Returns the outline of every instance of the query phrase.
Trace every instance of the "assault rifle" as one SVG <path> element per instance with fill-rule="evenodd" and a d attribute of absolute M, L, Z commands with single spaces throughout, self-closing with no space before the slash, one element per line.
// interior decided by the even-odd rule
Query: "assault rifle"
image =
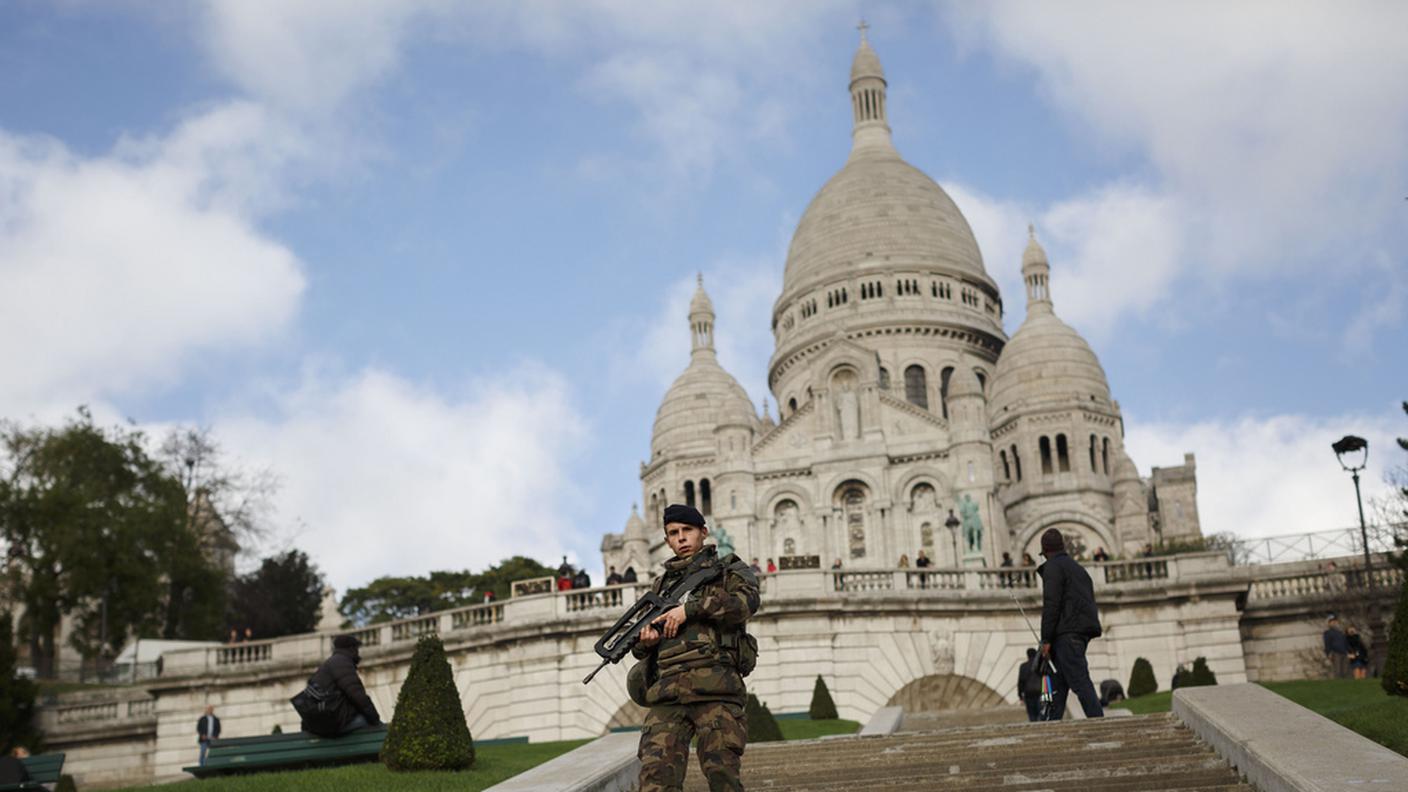
<path fill-rule="evenodd" d="M 648 591 L 630 607 L 626 612 L 594 645 L 594 652 L 603 659 L 601 664 L 583 679 L 583 684 L 589 684 L 598 672 L 608 665 L 618 663 L 627 656 L 639 641 L 640 631 L 661 616 L 681 604 L 693 590 L 718 578 L 723 572 L 723 565 L 715 564 L 697 570 L 689 574 L 662 593 Z"/>

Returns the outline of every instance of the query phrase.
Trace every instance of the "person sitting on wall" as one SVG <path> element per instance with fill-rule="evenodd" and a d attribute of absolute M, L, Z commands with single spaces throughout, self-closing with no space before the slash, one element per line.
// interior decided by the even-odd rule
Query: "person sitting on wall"
<path fill-rule="evenodd" d="M 374 703 L 368 695 L 357 671 L 361 659 L 359 653 L 360 641 L 353 635 L 338 635 L 333 640 L 333 652 L 316 670 L 308 682 L 324 691 L 331 692 L 338 705 L 327 717 L 316 722 L 304 718 L 301 727 L 303 731 L 323 737 L 334 737 L 362 728 L 379 725 L 381 720 Z"/>

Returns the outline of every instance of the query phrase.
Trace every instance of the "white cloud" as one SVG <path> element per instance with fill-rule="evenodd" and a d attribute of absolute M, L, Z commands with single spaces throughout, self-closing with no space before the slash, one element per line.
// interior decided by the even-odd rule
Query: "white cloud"
<path fill-rule="evenodd" d="M 1188 3 L 1176 4 L 996 2 L 949 4 L 943 21 L 965 47 L 990 49 L 999 57 L 1033 69 L 1040 90 L 1096 145 L 1141 154 L 1152 167 L 1150 174 L 1071 197 L 1047 217 L 1059 237 L 1063 216 L 1071 232 L 1086 236 L 1066 250 L 1078 279 L 1063 307 L 1088 314 L 1093 307 L 1082 302 L 1107 282 L 1115 285 L 1104 306 L 1112 311 L 1148 312 L 1158 301 L 1151 289 L 1188 276 L 1217 291 L 1234 278 L 1281 278 L 1325 267 L 1328 259 L 1340 270 L 1363 270 L 1385 252 L 1387 230 L 1402 224 L 1401 185 L 1408 176 L 1408 58 L 1399 31 L 1408 27 L 1408 7 L 1401 3 Z M 1396 317 L 1395 300 L 1378 313 Z"/>
<path fill-rule="evenodd" d="M 1198 504 L 1204 534 L 1231 532 L 1244 537 L 1263 537 L 1357 527 L 1358 519 L 1352 483 L 1343 471 L 1329 445 L 1348 433 L 1365 437 L 1370 445 L 1369 466 L 1361 477 L 1367 515 L 1371 498 L 1386 495 L 1385 472 L 1405 462 L 1392 438 L 1402 430 L 1402 412 L 1393 404 L 1381 414 L 1320 417 L 1285 415 L 1190 423 L 1149 423 L 1127 415 L 1129 433 L 1124 442 L 1146 476 L 1150 466 L 1179 464 L 1185 451 L 1195 451 L 1197 458 Z"/>
<path fill-rule="evenodd" d="M 258 171 L 288 158 L 291 142 L 256 106 L 232 103 L 191 118 L 165 138 L 123 142 L 109 155 L 84 159 L 51 140 L 0 133 L 0 301 L 0 355 L 8 362 L 0 379 L 0 412 L 14 417 L 42 412 L 166 383 L 176 375 L 183 360 L 201 350 L 261 345 L 280 335 L 296 313 L 304 283 L 299 261 L 287 248 L 259 232 L 247 211 L 271 199 Z"/>
<path fill-rule="evenodd" d="M 431 569 L 479 569 L 516 553 L 542 559 L 564 554 L 593 559 L 599 535 L 563 518 L 581 496 L 564 471 L 588 434 L 572 403 L 568 384 L 553 372 L 529 366 L 449 395 L 375 368 L 344 378 L 313 372 L 295 389 L 272 394 L 272 413 L 255 416 L 241 404 L 214 418 L 213 429 L 231 453 L 252 464 L 277 471 L 283 486 L 277 499 L 281 519 L 303 525 L 292 542 L 312 555 L 339 591 L 388 574 L 420 574 Z"/>

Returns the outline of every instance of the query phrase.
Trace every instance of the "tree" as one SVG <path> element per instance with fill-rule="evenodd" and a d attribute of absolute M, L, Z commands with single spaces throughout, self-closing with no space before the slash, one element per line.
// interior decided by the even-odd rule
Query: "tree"
<path fill-rule="evenodd" d="M 461 770 L 472 766 L 475 760 L 473 741 L 467 725 L 456 684 L 441 641 L 438 637 L 429 636 L 419 639 L 405 680 L 398 695 L 395 712 L 380 754 L 382 762 L 392 771 Z"/>
<path fill-rule="evenodd" d="M 256 637 L 263 639 L 315 631 L 318 623 L 325 578 L 302 550 L 292 549 L 264 559 L 258 569 L 237 578 L 231 583 L 227 621 L 233 627 L 251 629 Z"/>
<path fill-rule="evenodd" d="M 36 687 L 29 679 L 16 676 L 16 655 L 10 613 L 0 613 L 0 755 L 8 754 L 15 745 L 22 745 L 33 750 L 38 750 L 39 733 L 34 725 L 34 714 Z"/>
<path fill-rule="evenodd" d="M 375 579 L 365 586 L 347 590 L 338 609 L 352 624 L 359 626 L 426 614 L 481 602 L 486 591 L 492 592 L 496 599 L 508 598 L 513 581 L 553 575 L 555 570 L 529 558 L 516 555 L 478 573 L 467 571 L 436 571 L 422 577 L 384 577 Z"/>
<path fill-rule="evenodd" d="M 1156 692 L 1158 687 L 1154 671 L 1150 662 L 1142 656 L 1135 660 L 1128 687 L 1128 697 L 1134 698 Z"/>
<path fill-rule="evenodd" d="M 1408 696 L 1408 539 L 1401 532 L 1395 531 L 1395 543 L 1400 552 L 1396 556 L 1395 561 L 1405 573 L 1398 600 L 1389 630 L 1387 653 L 1380 683 L 1390 695 Z M 1394 469 L 1390 481 L 1395 485 L 1395 493 L 1390 504 L 1385 507 L 1390 517 L 1389 523 L 1397 528 L 1408 522 L 1408 464 Z M 1408 451 L 1408 438 L 1400 437 L 1396 442 L 1402 450 Z M 1403 411 L 1408 415 L 1408 400 L 1402 403 Z"/>
<path fill-rule="evenodd" d="M 839 717 L 833 700 L 821 675 L 818 674 L 809 708 L 809 717 L 813 720 L 837 719 Z"/>
<path fill-rule="evenodd" d="M 71 643 L 88 661 L 115 654 L 132 634 L 158 633 L 166 607 L 164 582 L 174 568 L 186 569 L 199 576 L 219 575 L 205 560 L 185 518 L 185 497 L 179 482 L 147 454 L 144 434 L 127 427 L 99 428 L 85 408 L 60 428 L 22 428 L 9 423 L 0 428 L 6 467 L 0 477 L 0 537 L 6 548 L 5 594 L 25 608 L 18 629 L 41 676 L 53 676 L 58 628 L 63 619 L 73 620 Z M 193 596 L 181 598 L 181 610 L 213 609 L 208 625 L 219 623 L 218 596 L 213 606 Z"/>
<path fill-rule="evenodd" d="M 1191 671 L 1189 672 L 1190 678 L 1185 686 L 1212 686 L 1217 685 L 1215 673 L 1211 671 L 1204 657 L 1198 656 L 1194 661 Z"/>
<path fill-rule="evenodd" d="M 750 693 L 747 700 L 745 712 L 748 733 L 747 738 L 748 743 L 752 743 L 784 740 L 778 723 L 768 708 L 757 699 L 756 695 Z"/>

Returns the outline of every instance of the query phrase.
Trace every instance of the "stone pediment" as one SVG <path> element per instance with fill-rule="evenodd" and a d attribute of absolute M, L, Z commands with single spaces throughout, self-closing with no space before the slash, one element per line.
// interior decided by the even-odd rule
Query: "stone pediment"
<path fill-rule="evenodd" d="M 799 454 L 809 446 L 811 439 L 807 431 L 808 419 L 815 411 L 815 402 L 808 401 L 757 441 L 753 447 L 753 455 L 757 457 L 761 456 L 784 457 Z"/>
<path fill-rule="evenodd" d="M 886 436 L 894 439 L 917 433 L 930 433 L 936 430 L 948 431 L 948 424 L 943 418 L 929 411 L 898 398 L 886 391 L 881 391 L 879 395 L 883 431 Z"/>

